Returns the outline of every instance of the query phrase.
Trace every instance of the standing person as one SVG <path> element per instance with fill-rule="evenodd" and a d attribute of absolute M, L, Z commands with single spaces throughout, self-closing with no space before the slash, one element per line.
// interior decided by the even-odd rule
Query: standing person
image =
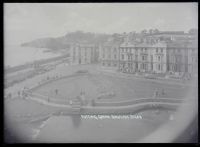
<path fill-rule="evenodd" d="M 157 88 L 154 92 L 154 98 L 157 98 L 159 95 L 158 89 Z"/>
<path fill-rule="evenodd" d="M 163 87 L 162 92 L 162 96 L 166 95 L 165 94 L 165 91 Z"/>
<path fill-rule="evenodd" d="M 82 92 L 81 90 L 80 97 L 80 98 L 83 104 L 86 104 L 85 96 L 85 92 Z"/>

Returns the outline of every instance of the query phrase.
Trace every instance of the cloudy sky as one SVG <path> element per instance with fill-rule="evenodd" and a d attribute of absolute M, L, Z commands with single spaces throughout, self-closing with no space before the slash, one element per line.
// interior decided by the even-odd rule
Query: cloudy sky
<path fill-rule="evenodd" d="M 37 38 L 44 37 L 54 37 L 61 36 L 69 32 L 80 30 L 87 32 L 114 33 L 118 33 L 134 31 L 138 32 L 144 29 L 156 28 L 162 31 L 187 31 L 191 28 L 197 28 L 198 16 L 198 3 L 126 3 L 102 3 L 96 4 L 92 3 L 82 4 L 70 4 L 54 3 L 50 4 L 46 3 L 40 4 L 28 3 L 30 4 L 22 3 L 4 4 L 4 34 L 5 42 L 14 43 L 19 43 L 29 41 Z"/>

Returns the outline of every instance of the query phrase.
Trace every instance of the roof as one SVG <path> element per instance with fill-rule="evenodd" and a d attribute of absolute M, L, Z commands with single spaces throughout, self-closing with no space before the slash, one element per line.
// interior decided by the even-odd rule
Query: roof
<path fill-rule="evenodd" d="M 150 43 L 145 42 L 141 43 L 134 43 L 129 42 L 121 44 L 120 48 L 121 47 L 166 47 L 167 46 L 165 42 Z"/>
<path fill-rule="evenodd" d="M 182 41 L 169 41 L 171 42 L 167 42 L 167 47 L 170 48 L 183 48 L 187 47 L 192 48 L 197 48 L 198 47 L 198 43 L 193 41 L 194 42 Z"/>
<path fill-rule="evenodd" d="M 77 46 L 86 47 L 92 47 L 97 46 L 95 44 L 85 43 L 74 43 L 73 46 Z"/>
<path fill-rule="evenodd" d="M 161 32 L 160 32 L 152 34 L 148 34 L 145 36 L 150 36 L 163 35 L 189 35 L 183 32 L 185 31 L 163 31 Z"/>
<path fill-rule="evenodd" d="M 121 42 L 122 41 L 117 41 L 111 40 L 106 42 L 102 45 L 105 46 L 110 46 L 108 47 L 116 46 L 120 46 Z"/>

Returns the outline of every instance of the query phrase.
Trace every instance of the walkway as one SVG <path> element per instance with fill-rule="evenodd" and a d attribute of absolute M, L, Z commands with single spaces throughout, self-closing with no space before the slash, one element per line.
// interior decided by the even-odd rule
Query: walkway
<path fill-rule="evenodd" d="M 129 101 L 119 102 L 118 101 L 117 105 L 111 105 L 114 104 L 110 102 L 110 106 L 108 102 L 107 105 L 103 104 L 105 105 L 91 106 L 92 105 L 83 106 L 79 109 L 81 109 L 81 114 L 99 114 L 106 113 L 104 114 L 117 113 L 129 113 L 131 112 L 141 110 L 139 109 L 156 108 L 161 107 L 167 109 L 176 109 L 183 101 L 184 100 L 176 99 L 158 98 L 145 98 L 143 99 L 138 99 L 130 101 L 130 104 L 124 105 L 125 103 L 129 103 Z M 65 108 L 65 114 L 70 114 L 74 111 L 73 110 L 72 106 L 68 105 L 52 103 L 53 102 L 48 102 L 39 98 L 29 96 L 28 99 L 30 99 L 44 105 L 46 105 L 54 107 Z"/>

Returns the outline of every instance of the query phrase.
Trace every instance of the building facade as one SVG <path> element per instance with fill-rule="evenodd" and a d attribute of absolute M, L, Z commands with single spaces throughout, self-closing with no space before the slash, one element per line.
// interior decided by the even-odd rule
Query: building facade
<path fill-rule="evenodd" d="M 117 44 L 111 44 L 113 45 L 109 44 L 109 45 L 107 44 L 102 46 L 100 52 L 99 50 L 100 54 L 100 62 L 102 66 L 114 67 L 118 67 L 119 63 L 119 45 Z"/>
<path fill-rule="evenodd" d="M 94 45 L 90 44 L 73 44 L 72 46 L 71 44 L 70 51 L 70 58 L 71 64 L 89 64 L 98 62 L 99 54 L 99 46 Z"/>
<path fill-rule="evenodd" d="M 196 45 L 193 43 L 186 43 L 170 42 L 172 43 L 168 43 L 167 52 L 167 61 L 168 65 L 167 70 L 172 73 L 177 73 L 181 74 L 188 73 L 192 73 L 197 72 L 198 55 L 197 45 Z"/>
<path fill-rule="evenodd" d="M 119 67 L 121 71 L 131 73 L 139 72 L 152 73 L 165 73 L 166 71 L 166 44 L 162 42 L 161 42 L 153 44 L 145 43 L 138 44 L 124 43 L 120 46 L 120 65 Z"/>
<path fill-rule="evenodd" d="M 126 34 L 122 35 L 115 35 L 110 38 L 107 42 L 101 45 L 87 44 L 82 44 L 78 43 L 76 44 L 72 44 L 70 49 L 71 59 L 71 64 L 84 64 L 99 63 L 103 66 L 108 67 L 113 67 L 117 69 L 122 72 L 131 73 L 135 73 L 170 74 L 175 74 L 182 75 L 186 73 L 192 73 L 197 72 L 198 56 L 198 46 L 197 37 L 191 35 L 187 36 L 188 35 L 181 32 L 176 33 L 167 32 L 158 34 L 143 36 L 143 39 L 139 38 L 139 42 L 136 37 L 131 37 Z"/>

